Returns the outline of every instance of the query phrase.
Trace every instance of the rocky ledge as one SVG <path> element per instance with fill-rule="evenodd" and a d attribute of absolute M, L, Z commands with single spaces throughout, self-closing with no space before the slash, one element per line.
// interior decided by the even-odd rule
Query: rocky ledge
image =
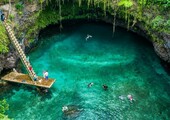
<path fill-rule="evenodd" d="M 155 51 L 160 58 L 165 61 L 169 63 L 170 63 L 170 34 L 162 33 L 160 36 L 159 33 L 157 37 L 159 38 L 163 38 L 161 39 L 164 40 L 164 44 L 159 44 L 155 42 L 156 43 L 153 42 L 154 47 Z"/>

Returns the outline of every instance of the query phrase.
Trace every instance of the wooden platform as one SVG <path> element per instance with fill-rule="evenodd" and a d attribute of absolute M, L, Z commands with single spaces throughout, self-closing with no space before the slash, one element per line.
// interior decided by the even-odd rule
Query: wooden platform
<path fill-rule="evenodd" d="M 16 72 L 12 72 L 8 74 L 1 78 L 2 80 L 7 81 L 14 82 L 18 83 L 31 85 L 45 88 L 50 88 L 53 84 L 55 81 L 54 79 L 50 79 L 50 78 L 47 80 L 46 80 L 42 77 L 38 77 L 38 81 L 32 81 L 30 77 L 29 76 L 29 75 L 21 73 Z"/>

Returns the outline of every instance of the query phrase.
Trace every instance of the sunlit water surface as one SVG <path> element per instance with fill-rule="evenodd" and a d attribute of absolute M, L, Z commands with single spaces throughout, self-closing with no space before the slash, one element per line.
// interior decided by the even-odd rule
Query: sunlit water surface
<path fill-rule="evenodd" d="M 151 44 L 145 39 L 132 33 L 120 28 L 116 28 L 116 32 L 113 38 L 112 33 L 112 25 L 88 23 L 89 24 L 84 24 L 72 26 L 64 26 L 65 30 L 59 32 L 57 27 L 53 26 L 46 29 L 41 32 L 39 45 L 29 54 L 30 60 L 36 72 L 41 77 L 43 70 L 48 70 L 49 74 L 49 77 L 57 79 L 55 83 L 47 94 L 38 93 L 35 88 L 24 85 L 16 85 L 11 89 L 7 91 L 3 97 L 6 98 L 10 106 L 7 113 L 10 118 L 14 118 L 14 120 L 166 120 L 170 119 L 170 78 L 164 69 L 155 53 Z M 62 108 L 64 105 L 73 106 L 76 108 L 76 112 L 71 115 L 66 115 L 62 112 Z M 131 103 L 127 98 L 128 93 L 132 95 L 135 100 Z M 102 85 L 104 84 L 108 85 L 108 91 L 103 90 Z M 86 87 L 91 81 L 95 84 L 90 88 Z M 89 33 L 92 37 L 87 40 L 85 38 Z M 123 100 L 119 99 L 119 96 L 123 96 Z"/>

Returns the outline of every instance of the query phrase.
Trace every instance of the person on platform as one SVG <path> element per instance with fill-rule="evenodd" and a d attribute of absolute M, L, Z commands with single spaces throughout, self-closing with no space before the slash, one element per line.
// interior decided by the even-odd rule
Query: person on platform
<path fill-rule="evenodd" d="M 48 71 L 45 71 L 44 76 L 47 81 L 48 79 Z"/>

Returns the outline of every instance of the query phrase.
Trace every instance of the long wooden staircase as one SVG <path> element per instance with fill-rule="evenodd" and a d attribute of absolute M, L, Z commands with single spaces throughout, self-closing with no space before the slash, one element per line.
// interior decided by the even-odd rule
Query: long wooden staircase
<path fill-rule="evenodd" d="M 33 81 L 36 76 L 37 76 L 32 67 L 29 61 L 27 61 L 26 56 L 23 51 L 14 34 L 14 33 L 11 28 L 7 23 L 8 22 L 4 21 L 4 25 L 6 29 L 6 31 L 7 31 L 11 41 L 15 47 L 17 51 L 19 54 L 19 56 L 22 62 L 25 66 L 27 71 L 28 72 L 30 77 L 31 77 L 31 78 Z M 31 71 L 30 69 L 31 67 Z"/>
<path fill-rule="evenodd" d="M 55 81 L 54 79 L 45 80 L 43 77 L 38 77 L 35 72 L 30 63 L 27 59 L 25 54 L 16 38 L 13 31 L 6 21 L 6 19 L 3 23 L 10 39 L 12 43 L 17 51 L 21 60 L 25 67 L 29 75 L 24 74 L 16 72 L 12 72 L 1 78 L 3 80 L 14 82 L 26 84 L 37 86 L 41 87 L 50 88 Z M 35 78 L 36 80 L 38 82 L 35 82 Z"/>

